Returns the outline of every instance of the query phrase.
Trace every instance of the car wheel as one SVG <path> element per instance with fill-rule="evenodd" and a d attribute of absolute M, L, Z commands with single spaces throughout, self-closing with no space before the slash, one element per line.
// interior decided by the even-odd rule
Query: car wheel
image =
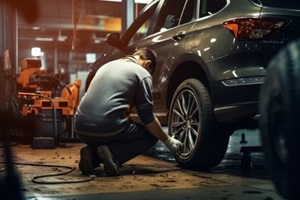
<path fill-rule="evenodd" d="M 210 96 L 206 88 L 199 80 L 190 78 L 183 82 L 176 90 L 171 103 L 168 122 L 169 134 L 180 140 L 183 144 L 182 151 L 174 155 L 179 165 L 185 168 L 196 170 L 205 170 L 214 167 L 219 164 L 221 160 L 222 160 L 227 149 L 229 138 L 229 134 L 223 133 L 221 129 L 215 121 L 213 115 L 212 105 Z"/>
<path fill-rule="evenodd" d="M 299 103 L 300 97 L 300 41 L 292 43 L 282 50 L 278 55 L 273 58 L 268 66 L 266 78 L 261 90 L 260 101 L 260 112 L 261 114 L 260 127 L 263 147 L 265 155 L 267 168 L 276 187 L 279 194 L 288 199 L 293 199 L 292 196 L 298 192 L 295 188 L 299 184 L 294 181 L 298 181 L 299 175 L 299 158 L 297 145 L 299 145 L 299 125 L 300 119 L 299 115 L 300 111 Z"/>

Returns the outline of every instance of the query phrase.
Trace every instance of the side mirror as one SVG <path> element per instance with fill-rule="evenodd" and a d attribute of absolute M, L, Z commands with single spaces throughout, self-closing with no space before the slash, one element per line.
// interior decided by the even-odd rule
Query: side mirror
<path fill-rule="evenodd" d="M 118 33 L 111 33 L 107 34 L 107 35 L 105 39 L 105 42 L 112 46 L 120 48 L 121 44 L 120 38 L 120 34 Z"/>

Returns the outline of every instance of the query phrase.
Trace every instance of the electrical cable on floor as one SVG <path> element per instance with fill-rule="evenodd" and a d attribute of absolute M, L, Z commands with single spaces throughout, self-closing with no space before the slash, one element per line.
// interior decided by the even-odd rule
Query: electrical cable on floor
<path fill-rule="evenodd" d="M 63 168 L 68 169 L 68 171 L 48 174 L 37 175 L 32 178 L 32 182 L 34 183 L 41 184 L 57 184 L 76 183 L 87 182 L 92 180 L 96 177 L 94 175 L 90 175 L 88 178 L 84 179 L 77 180 L 61 181 L 43 181 L 39 179 L 50 177 L 65 175 L 69 173 L 74 171 L 76 168 L 67 166 L 57 165 L 41 164 L 33 163 L 10 162 L 13 165 L 22 165 L 33 166 L 48 167 Z M 48 99 L 51 103 L 53 107 L 54 128 L 55 136 L 54 138 L 57 139 L 57 122 L 56 109 L 54 101 L 50 98 L 46 96 L 39 94 L 28 94 L 26 95 L 40 97 Z M 14 112 L 13 113 L 17 119 L 21 118 L 18 114 L 18 106 L 17 99 L 12 97 L 12 101 L 11 106 Z M 2 172 L 6 170 L 0 168 L 0 172 Z M 7 162 L 1 162 L 0 160 L 0 163 L 5 164 L 7 164 Z M 67 88 L 70 94 L 71 92 L 69 88 L 68 88 Z M 55 140 L 55 144 L 59 143 Z"/>
<path fill-rule="evenodd" d="M 40 164 L 34 163 L 27 163 L 15 162 L 12 164 L 19 165 L 33 166 L 48 167 L 63 168 L 68 169 L 68 171 L 55 173 L 45 174 L 41 175 L 37 175 L 35 176 L 31 179 L 33 183 L 42 184 L 63 184 L 74 183 L 78 183 L 87 182 L 92 180 L 96 177 L 93 175 L 89 175 L 89 177 L 85 179 L 76 180 L 62 181 L 42 181 L 38 179 L 49 177 L 65 175 L 69 173 L 74 171 L 77 168 L 75 167 L 66 166 L 60 165 Z M 6 163 L 0 161 L 1 164 Z"/>

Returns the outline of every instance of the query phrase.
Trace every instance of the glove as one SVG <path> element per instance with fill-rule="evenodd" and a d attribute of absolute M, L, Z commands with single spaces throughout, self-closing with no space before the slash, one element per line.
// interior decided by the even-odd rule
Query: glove
<path fill-rule="evenodd" d="M 178 140 L 173 137 L 169 137 L 167 141 L 165 143 L 166 147 L 172 152 L 175 153 L 181 151 L 181 150 L 183 146 L 183 144 Z"/>

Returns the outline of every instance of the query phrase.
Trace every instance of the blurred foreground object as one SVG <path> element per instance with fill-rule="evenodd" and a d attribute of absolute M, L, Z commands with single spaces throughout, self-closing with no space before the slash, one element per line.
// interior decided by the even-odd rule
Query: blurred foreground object
<path fill-rule="evenodd" d="M 19 129 L 23 131 L 34 132 L 35 127 L 30 123 L 22 119 L 15 116 L 11 110 L 7 109 L 0 109 L 0 143 L 3 144 L 3 152 L 5 160 L 5 176 L 0 176 L 0 189 L 1 199 L 8 199 L 21 200 L 25 199 L 22 190 L 20 178 L 16 172 L 13 165 L 13 156 L 12 152 L 10 148 L 10 134 L 12 130 Z M 17 9 L 22 16 L 29 22 L 32 22 L 36 20 L 38 16 L 36 0 L 28 0 L 24 1 L 18 0 L 4 0 L 0 1 L 1 7 L 3 2 L 4 3 L 11 6 L 13 9 Z M 3 41 L 8 39 L 4 37 L 2 43 L 4 43 Z M 7 31 L 1 30 L 5 33 Z"/>
<path fill-rule="evenodd" d="M 299 190 L 299 162 L 300 156 L 298 155 L 300 142 L 299 137 L 300 109 L 300 39 L 292 42 L 280 51 L 270 62 L 267 69 L 267 74 L 264 85 L 262 87 L 260 99 L 260 109 L 261 117 L 260 126 L 263 146 L 266 160 L 267 168 L 278 191 L 284 198 L 291 199 L 300 199 L 296 196 Z"/>
<path fill-rule="evenodd" d="M 1 196 L 7 199 L 21 200 L 24 199 L 24 195 L 22 191 L 21 178 L 17 172 L 13 164 L 13 153 L 10 147 L 11 144 L 10 139 L 11 135 L 11 131 L 17 129 L 27 132 L 34 132 L 35 126 L 29 121 L 17 117 L 9 110 L 0 110 L 0 144 L 3 145 L 3 151 L 5 167 L 5 171 L 4 169 L 5 176 L 0 176 L 0 192 Z"/>

